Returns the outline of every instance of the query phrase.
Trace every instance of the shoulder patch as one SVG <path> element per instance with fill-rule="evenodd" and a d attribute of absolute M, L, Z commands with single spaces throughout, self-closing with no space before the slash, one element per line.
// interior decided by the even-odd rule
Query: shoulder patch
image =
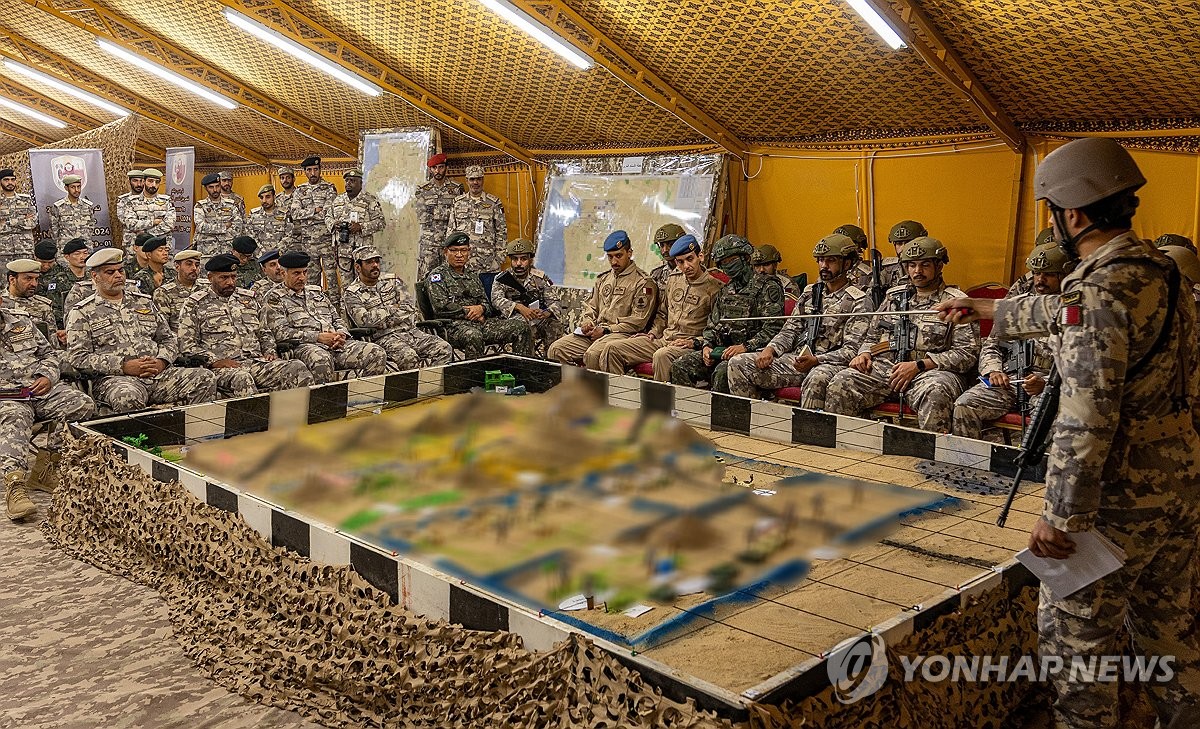
<path fill-rule="evenodd" d="M 442 275 L 439 273 L 434 273 L 429 275 L 429 281 L 432 283 L 438 283 L 442 281 Z"/>
<path fill-rule="evenodd" d="M 1070 306 L 1079 305 L 1082 300 L 1082 292 L 1077 290 L 1061 294 L 1061 303 L 1065 306 Z"/>

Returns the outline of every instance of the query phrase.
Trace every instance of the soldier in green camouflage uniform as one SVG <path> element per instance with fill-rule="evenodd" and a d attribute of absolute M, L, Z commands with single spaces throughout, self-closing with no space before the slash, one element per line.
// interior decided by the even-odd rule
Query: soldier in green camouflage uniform
<path fill-rule="evenodd" d="M 183 357 L 201 362 L 215 373 L 218 392 L 225 397 L 249 396 L 257 393 L 306 386 L 314 383 L 314 378 L 300 359 L 280 360 L 277 355 L 275 341 L 266 327 L 261 303 L 250 290 L 237 287 L 236 276 L 237 259 L 231 254 L 219 254 L 204 264 L 210 286 L 200 288 L 185 300 L 180 313 L 179 330 L 179 349 Z"/>
<path fill-rule="evenodd" d="M 280 255 L 279 263 L 285 270 L 284 285 L 270 290 L 266 298 L 266 320 L 277 344 L 284 341 L 297 342 L 290 356 L 305 363 L 317 384 L 331 382 L 337 370 L 352 370 L 356 377 L 384 374 L 388 355 L 376 344 L 353 339 L 329 299 L 318 286 L 306 285 L 307 269 L 313 259 L 301 250 Z"/>
<path fill-rule="evenodd" d="M 244 221 L 246 217 L 246 205 L 243 197 L 232 190 L 232 183 L 233 179 L 232 175 L 229 171 L 223 170 L 218 173 L 219 180 L 221 185 L 221 197 L 234 203 Z"/>
<path fill-rule="evenodd" d="M 782 286 L 775 276 L 755 273 L 750 263 L 754 250 L 748 239 L 735 235 L 725 235 L 713 246 L 712 259 L 731 280 L 719 292 L 709 315 L 708 323 L 700 337 L 702 348 L 685 354 L 673 363 L 670 377 L 673 384 L 693 386 L 702 381 L 709 382 L 713 391 L 729 393 L 728 374 L 729 359 L 746 352 L 759 352 L 781 330 L 784 311 L 784 294 Z M 726 322 L 724 318 L 781 317 L 775 320 Z"/>
<path fill-rule="evenodd" d="M 148 169 L 144 171 L 144 183 L 142 193 L 127 200 L 121 221 L 124 228 L 124 242 L 127 254 L 132 258 L 136 257 L 133 247 L 137 236 L 143 233 L 153 236 L 170 237 L 177 218 L 177 214 L 169 196 L 158 192 L 163 175 L 158 170 Z"/>
<path fill-rule="evenodd" d="M 918 428 L 945 434 L 951 430 L 953 405 L 965 388 L 966 378 L 975 372 L 980 344 L 977 326 L 954 326 L 943 323 L 934 315 L 906 315 L 910 331 L 906 342 L 899 341 L 901 325 L 899 316 L 875 316 L 861 343 L 858 354 L 846 368 L 833 377 L 827 388 L 826 410 L 834 413 L 857 416 L 881 403 L 894 393 L 902 393 L 917 415 Z M 949 259 L 945 246 L 935 239 L 922 236 L 913 240 L 902 250 L 900 260 L 905 264 L 911 284 L 896 286 L 888 290 L 878 312 L 930 309 L 937 302 L 963 296 L 962 292 L 943 283 L 942 269 Z M 903 361 L 898 361 L 897 352 L 903 353 Z"/>
<path fill-rule="evenodd" d="M 447 364 L 452 358 L 453 351 L 450 343 L 416 326 L 418 315 L 416 302 L 402 280 L 396 277 L 381 278 L 382 254 L 372 246 L 363 246 L 354 252 L 356 272 L 355 280 L 346 290 L 344 295 L 347 317 L 353 326 L 373 330 L 369 338 L 385 350 L 391 363 L 399 370 L 403 370 Z"/>
<path fill-rule="evenodd" d="M 245 234 L 251 237 L 263 248 L 279 250 L 290 240 L 292 228 L 287 209 L 280 200 L 282 196 L 277 197 L 273 185 L 268 184 L 261 187 L 258 192 L 261 205 L 252 209 L 248 217 L 245 228 Z"/>
<path fill-rule="evenodd" d="M 334 283 L 336 266 L 332 240 L 326 221 L 326 213 L 332 205 L 337 192 L 333 184 L 322 179 L 321 159 L 313 155 L 303 161 L 302 166 L 308 182 L 295 188 L 288 213 L 295 226 L 296 238 L 293 242 L 291 250 L 301 250 L 307 253 L 314 263 L 308 267 L 309 284 L 322 285 L 334 298 L 341 295 Z"/>
<path fill-rule="evenodd" d="M 67 196 L 56 201 L 48 210 L 49 216 L 50 238 L 54 243 L 61 245 L 72 239 L 79 238 L 90 239 L 95 229 L 95 213 L 98 208 L 92 201 L 81 195 L 82 177 L 75 175 L 67 175 L 61 178 L 67 192 Z"/>
<path fill-rule="evenodd" d="M 37 294 L 41 265 L 34 259 L 15 259 L 7 264 L 7 295 L 3 297 L 3 303 L 21 308 L 29 314 L 34 323 L 45 335 L 55 348 L 60 348 L 65 342 L 65 335 L 60 339 L 51 301 L 47 298 Z"/>
<path fill-rule="evenodd" d="M 506 253 L 509 260 L 509 268 L 494 280 L 491 292 L 491 303 L 500 314 L 512 318 L 522 318 L 532 327 L 537 348 L 542 352 L 564 334 L 564 314 L 552 280 L 542 271 L 532 265 L 536 247 L 527 239 L 517 239 L 507 244 Z M 524 294 L 509 283 L 509 278 L 508 274 L 523 288 Z"/>
<path fill-rule="evenodd" d="M 1127 626 L 1135 656 L 1173 657 L 1169 680 L 1162 671 L 1144 684 L 1162 727 L 1200 727 L 1200 651 L 1195 630 L 1197 535 L 1200 530 L 1200 438 L 1195 430 L 1200 413 L 1200 359 L 1195 308 L 1187 304 L 1186 291 L 1172 262 L 1130 231 L 1138 200 L 1134 192 L 1146 181 L 1131 156 L 1114 139 L 1088 138 L 1070 142 L 1046 156 L 1035 174 L 1035 195 L 1048 201 L 1061 247 L 1080 263 L 1062 282 L 1062 296 L 1030 296 L 996 302 L 963 298 L 942 304 L 943 315 L 952 322 L 992 316 L 996 338 L 1048 337 L 1062 384 L 1061 399 L 1051 432 L 1044 507 L 1030 535 L 1030 552 L 1048 559 L 1064 559 L 1076 549 L 1071 534 L 1094 529 L 1126 552 L 1124 567 L 1063 598 L 1042 588 L 1038 616 L 1041 653 L 1067 662 L 1130 653 L 1117 639 Z M 1118 720 L 1118 683 L 1086 670 L 1074 679 L 1066 669 L 1054 676 L 1056 726 L 1071 729 L 1124 727 Z M 965 318 L 958 310 L 964 307 L 975 310 Z"/>
<path fill-rule="evenodd" d="M 37 212 L 31 195 L 16 192 L 17 180 L 14 170 L 4 168 L 0 173 L 0 265 L 16 258 L 28 258 L 32 255 L 35 242 L 34 232 L 37 227 Z"/>
<path fill-rule="evenodd" d="M 435 317 L 450 320 L 446 338 L 469 359 L 482 357 L 485 346 L 491 344 L 510 345 L 514 354 L 532 356 L 532 329 L 524 318 L 503 318 L 488 299 L 477 273 L 470 272 L 467 267 L 472 249 L 471 239 L 464 233 L 450 233 L 444 244 L 445 263 L 428 274 L 427 281 L 430 304 Z"/>
<path fill-rule="evenodd" d="M 216 174 L 209 174 L 203 178 L 202 183 L 208 196 L 194 205 L 194 234 L 191 246 L 202 253 L 202 257 L 206 258 L 229 250 L 233 239 L 242 233 L 245 223 L 235 203 L 222 196 L 220 180 Z"/>
<path fill-rule="evenodd" d="M 976 384 L 962 394 L 954 404 L 953 419 L 953 433 L 963 437 L 980 438 L 985 424 L 1016 410 L 1023 399 L 1022 415 L 1036 410 L 1052 362 L 1052 353 L 1046 338 L 1013 342 L 1007 347 L 994 336 L 989 336 L 981 345 L 978 370 L 987 381 Z M 1032 293 L 1047 295 L 1060 293 L 1062 279 L 1072 266 L 1061 248 L 1052 240 L 1034 248 L 1026 262 L 1033 283 Z M 1028 294 L 1014 285 L 1004 298 L 1011 299 Z M 1024 395 L 1018 396 L 1017 388 L 1022 388 Z"/>
<path fill-rule="evenodd" d="M 345 192 L 336 196 L 326 212 L 326 226 L 329 232 L 336 258 L 339 285 L 343 290 L 354 280 L 353 252 L 365 246 L 373 245 L 375 235 L 383 230 L 386 222 L 377 196 L 363 190 L 363 172 L 359 169 L 351 169 L 343 173 Z M 340 242 L 342 225 L 347 225 L 348 243 L 344 245 Z"/>
<path fill-rule="evenodd" d="M 232 243 L 232 254 L 238 262 L 236 269 L 238 288 L 250 289 L 254 282 L 263 277 L 262 268 L 255 255 L 259 247 L 257 242 L 252 236 L 242 235 L 235 238 Z"/>
<path fill-rule="evenodd" d="M 858 318 L 789 319 L 781 330 L 759 354 L 745 353 L 732 358 L 729 365 L 729 389 L 731 394 L 746 397 L 758 397 L 761 390 L 772 390 L 785 387 L 802 387 L 802 407 L 814 410 L 824 409 L 828 383 L 857 353 L 860 342 L 870 326 L 870 318 Z M 797 309 L 804 314 L 822 314 L 865 313 L 872 310 L 870 296 L 847 280 L 861 258 L 859 247 L 846 235 L 833 234 L 818 242 L 812 253 L 818 264 L 820 282 L 809 285 L 801 296 Z M 818 327 L 813 346 L 809 347 L 811 328 Z M 813 303 L 820 290 L 820 310 L 816 311 Z"/>
<path fill-rule="evenodd" d="M 484 173 L 482 166 L 472 165 L 467 168 L 465 175 L 468 185 L 468 191 L 454 200 L 447 223 L 447 234 L 464 233 L 470 238 L 471 250 L 467 272 L 498 272 L 502 266 L 507 234 L 506 220 L 503 205 L 497 196 L 483 191 Z"/>
<path fill-rule="evenodd" d="M 166 319 L 170 330 L 177 333 L 180 311 L 185 300 L 200 287 L 208 286 L 208 282 L 200 278 L 201 258 L 199 251 L 189 249 L 175 253 L 174 259 L 175 278 L 153 292 L 152 297 L 154 302 Z"/>
<path fill-rule="evenodd" d="M 417 279 L 424 280 L 428 272 L 442 263 L 442 244 L 448 234 L 447 225 L 455 199 L 464 194 L 465 190 L 461 183 L 447 179 L 447 155 L 439 153 L 430 158 L 427 163 L 432 179 L 418 188 L 414 196 L 413 204 L 420 227 L 420 236 L 418 246 L 419 255 Z"/>
<path fill-rule="evenodd" d="M 138 284 L 140 292 L 151 297 L 155 291 L 174 280 L 176 275 L 174 269 L 167 266 L 171 252 L 169 244 L 170 239 L 162 236 L 154 236 L 142 243 L 142 250 L 146 257 L 147 265 L 136 273 L 135 279 Z"/>
<path fill-rule="evenodd" d="M 172 366 L 178 353 L 177 338 L 149 296 L 125 290 L 121 250 L 105 248 L 91 255 L 87 263 L 97 291 L 67 314 L 67 361 L 81 374 L 95 378 L 92 394 L 103 412 L 126 412 L 157 404 L 210 402 L 216 395 L 216 377 L 208 370 Z"/>
<path fill-rule="evenodd" d="M 670 255 L 670 251 L 675 242 L 687 232 L 682 227 L 673 223 L 669 223 L 657 228 L 653 238 L 653 243 L 657 248 L 664 262 L 653 268 L 649 273 L 650 278 L 655 282 L 659 289 L 660 301 L 665 294 L 668 277 L 675 271 L 676 267 L 674 262 Z"/>

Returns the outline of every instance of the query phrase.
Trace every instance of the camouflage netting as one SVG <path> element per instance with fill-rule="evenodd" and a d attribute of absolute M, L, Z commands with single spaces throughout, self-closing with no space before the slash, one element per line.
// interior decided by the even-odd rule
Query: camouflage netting
<path fill-rule="evenodd" d="M 199 502 L 177 483 L 160 483 L 119 458 L 111 446 L 95 436 L 69 442 L 62 462 L 75 466 L 65 470 L 44 528 L 49 539 L 71 555 L 160 591 L 185 652 L 219 683 L 255 701 L 299 711 L 331 726 L 446 727 L 703 727 L 723 725 L 711 715 L 665 698 L 610 656 L 576 635 L 544 653 L 526 652 L 517 634 L 465 630 L 442 621 L 423 619 L 396 606 L 349 568 L 317 565 L 266 542 L 237 516 Z"/>

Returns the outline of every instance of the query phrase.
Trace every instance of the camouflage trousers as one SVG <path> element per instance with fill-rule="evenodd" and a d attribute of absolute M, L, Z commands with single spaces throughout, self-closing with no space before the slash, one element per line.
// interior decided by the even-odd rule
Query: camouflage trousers
<path fill-rule="evenodd" d="M 47 438 L 47 449 L 57 452 L 60 448 L 66 423 L 85 420 L 95 415 L 95 404 L 87 395 L 68 385 L 57 383 L 46 395 L 27 401 L 0 400 L 0 475 L 16 470 L 28 470 L 29 458 L 36 452 L 30 442 L 32 426 L 37 422 L 52 422 Z"/>
<path fill-rule="evenodd" d="M 715 366 L 711 367 L 704 364 L 703 352 L 693 350 L 685 353 L 672 364 L 670 372 L 670 381 L 674 384 L 694 387 L 698 383 L 708 381 L 713 392 L 729 393 L 729 378 L 728 374 L 730 362 L 726 360 L 718 362 Z"/>
<path fill-rule="evenodd" d="M 416 281 L 425 281 L 428 273 L 441 264 L 443 260 L 442 243 L 445 238 L 444 234 L 439 240 L 433 233 L 428 233 L 423 231 L 419 237 L 418 246 L 418 265 Z"/>
<path fill-rule="evenodd" d="M 625 339 L 613 342 L 601 353 L 598 364 L 598 369 L 615 374 L 623 374 L 627 369 L 649 361 L 653 364 L 654 380 L 668 383 L 672 366 L 679 358 L 693 350 L 670 346 L 663 339 L 652 339 L 648 336 L 636 335 Z"/>
<path fill-rule="evenodd" d="M 825 410 L 832 413 L 861 417 L 866 410 L 877 406 L 893 394 L 888 382 L 894 363 L 885 359 L 873 359 L 871 370 L 867 374 L 848 367 L 838 372 L 828 384 Z M 955 373 L 939 370 L 933 370 L 917 374 L 911 382 L 905 394 L 905 401 L 917 414 L 918 427 L 926 431 L 950 433 L 954 401 L 963 393 L 963 378 Z"/>
<path fill-rule="evenodd" d="M 461 351 L 466 359 L 475 359 L 483 357 L 485 345 L 509 345 L 513 354 L 524 356 L 533 356 L 532 329 L 524 319 L 500 318 L 493 317 L 481 322 L 475 322 L 464 320 L 455 320 L 447 326 L 447 339 L 454 348 Z"/>
<path fill-rule="evenodd" d="M 575 334 L 568 334 L 554 341 L 547 349 L 547 359 L 565 364 L 577 364 L 582 362 L 586 368 L 594 370 L 601 370 L 600 360 L 607 348 L 615 343 L 629 339 L 631 335 L 614 333 L 602 336 L 598 339 L 594 340 L 586 336 Z"/>
<path fill-rule="evenodd" d="M 565 329 L 564 325 L 555 315 L 551 317 L 528 322 L 532 330 L 535 354 L 540 352 L 544 355 L 548 350 L 549 346 L 563 336 Z M 519 313 L 510 318 L 526 321 Z"/>
<path fill-rule="evenodd" d="M 1007 388 L 989 387 L 980 382 L 967 390 L 955 401 L 952 419 L 953 433 L 959 436 L 978 439 L 986 425 L 1016 409 L 1018 404 L 1017 390 L 1018 384 L 1011 384 Z M 1027 407 L 1032 410 L 1040 398 L 1040 395 L 1027 398 Z"/>
<path fill-rule="evenodd" d="M 1120 570 L 1057 602 L 1043 587 L 1037 617 L 1042 656 L 1059 656 L 1068 668 L 1074 659 L 1085 662 L 1092 656 L 1130 655 L 1116 640 L 1121 626 L 1126 625 L 1134 641 L 1134 656 L 1173 656 L 1174 677 L 1168 681 L 1150 680 L 1144 684 L 1163 727 L 1200 727 L 1200 646 L 1192 626 L 1197 568 L 1197 533 L 1200 527 L 1194 484 L 1182 484 L 1184 490 L 1159 494 L 1166 505 L 1146 508 L 1100 508 L 1097 529 L 1127 552 L 1127 562 Z M 1053 680 L 1057 695 L 1054 707 L 1057 727 L 1110 729 L 1118 726 L 1118 682 L 1097 680 L 1090 670 L 1072 672 L 1064 668 Z M 1136 457 L 1145 462 L 1146 470 L 1127 475 L 1145 491 L 1145 480 L 1172 476 L 1156 452 Z M 1105 484 L 1105 490 L 1123 491 L 1121 483 Z M 1161 679 L 1161 666 L 1154 671 Z"/>
<path fill-rule="evenodd" d="M 500 271 L 504 262 L 503 252 L 498 250 L 491 244 L 485 244 L 472 240 L 470 256 L 466 265 L 466 270 L 473 273 L 494 272 Z"/>
<path fill-rule="evenodd" d="M 383 374 L 386 370 L 387 354 L 378 344 L 356 340 L 347 340 L 341 349 L 332 350 L 323 345 L 314 343 L 305 343 L 297 345 L 291 352 L 291 358 L 302 362 L 311 374 L 314 384 L 323 384 L 333 381 L 335 372 L 341 370 L 353 370 L 355 378 Z"/>
<path fill-rule="evenodd" d="M 196 236 L 193 241 L 193 247 L 201 253 L 202 257 L 205 261 L 218 254 L 229 252 L 232 250 L 232 242 L 233 236 L 203 234 L 205 235 Z M 131 251 L 129 255 L 134 255 Z"/>
<path fill-rule="evenodd" d="M 300 228 L 296 249 L 308 253 L 312 259 L 307 270 L 307 280 L 309 284 L 321 286 L 325 291 L 335 309 L 340 312 L 342 307 L 341 298 L 342 290 L 351 282 L 343 278 L 330 232 L 321 223 Z"/>
<path fill-rule="evenodd" d="M 453 358 L 453 349 L 449 343 L 437 336 L 415 327 L 408 332 L 391 332 L 372 341 L 384 349 L 392 368 L 397 371 L 447 364 Z"/>
<path fill-rule="evenodd" d="M 308 386 L 314 384 L 313 376 L 301 360 L 283 360 L 279 359 L 270 361 L 254 359 L 241 361 L 242 367 L 213 369 L 216 375 L 218 392 L 225 397 L 243 397 L 265 392 Z"/>
<path fill-rule="evenodd" d="M 759 353 L 744 353 L 729 360 L 729 394 L 752 398 L 761 397 L 762 390 L 774 390 L 786 387 L 800 387 L 802 391 L 801 407 L 814 410 L 825 410 L 828 385 L 835 375 L 845 369 L 844 365 L 820 364 L 805 372 L 796 371 L 795 362 L 800 358 L 795 354 L 787 354 L 775 357 L 769 367 L 760 370 L 755 363 Z"/>
<path fill-rule="evenodd" d="M 103 377 L 95 383 L 93 390 L 94 398 L 102 413 L 124 413 L 158 404 L 195 404 L 213 401 L 217 397 L 216 376 L 212 371 L 201 368 L 186 368 L 170 366 L 154 378 L 142 378 L 123 375 Z"/>

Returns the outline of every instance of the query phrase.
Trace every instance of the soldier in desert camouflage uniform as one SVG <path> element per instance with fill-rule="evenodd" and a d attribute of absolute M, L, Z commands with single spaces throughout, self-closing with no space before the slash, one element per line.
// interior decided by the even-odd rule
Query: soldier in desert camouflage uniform
<path fill-rule="evenodd" d="M 265 301 L 266 293 L 271 289 L 281 285 L 284 278 L 284 270 L 279 264 L 280 250 L 270 250 L 257 260 L 264 274 L 249 287 L 261 301 Z"/>
<path fill-rule="evenodd" d="M 507 244 L 506 253 L 509 260 L 509 268 L 494 279 L 491 294 L 491 303 L 500 314 L 512 318 L 522 318 L 532 327 L 537 348 L 542 351 L 563 335 L 565 316 L 552 280 L 542 271 L 533 266 L 535 247 L 531 240 L 517 239 Z"/>
<path fill-rule="evenodd" d="M 900 285 L 908 285 L 909 279 L 906 270 L 899 257 L 901 251 L 911 241 L 919 237 L 928 236 L 928 232 L 922 223 L 912 220 L 905 220 L 896 224 L 890 229 L 888 239 L 895 249 L 897 256 L 883 257 L 881 269 L 881 284 L 885 290 Z"/>
<path fill-rule="evenodd" d="M 204 266 L 210 286 L 200 288 L 185 300 L 180 313 L 179 328 L 179 349 L 184 358 L 204 365 L 215 373 L 218 392 L 225 397 L 249 396 L 257 393 L 306 386 L 314 383 L 312 375 L 300 359 L 280 360 L 277 355 L 275 341 L 266 327 L 261 303 L 250 290 L 237 287 L 237 260 L 232 254 L 220 254 L 209 260 Z"/>
<path fill-rule="evenodd" d="M 129 191 L 122 193 L 116 198 L 114 219 L 123 225 L 125 213 L 128 203 L 133 197 L 141 195 L 144 189 L 145 174 L 143 170 L 135 169 L 127 172 Z M 132 243 L 133 234 L 122 236 L 123 245 L 127 247 Z M 82 236 L 90 240 L 91 236 Z M 116 232 L 114 228 L 114 242 Z"/>
<path fill-rule="evenodd" d="M 447 179 L 447 155 L 439 153 L 430 158 L 426 164 L 433 178 L 418 188 L 414 196 L 413 204 L 420 228 L 420 236 L 418 246 L 419 257 L 417 279 L 423 281 L 428 272 L 442 263 L 442 244 L 449 233 L 447 226 L 455 199 L 464 194 L 465 190 L 461 183 Z"/>
<path fill-rule="evenodd" d="M 663 260 L 660 264 L 651 269 L 649 273 L 650 278 L 654 280 L 659 289 L 661 301 L 665 293 L 668 277 L 676 270 L 676 266 L 670 255 L 670 251 L 676 240 L 687 233 L 680 225 L 669 223 L 658 228 L 653 237 L 653 243 L 657 248 Z"/>
<path fill-rule="evenodd" d="M 223 170 L 218 173 L 219 180 L 221 185 L 221 197 L 233 203 L 237 207 L 242 218 L 245 219 L 246 215 L 246 204 L 243 197 L 232 190 L 232 183 L 233 179 L 232 175 L 229 171 Z"/>
<path fill-rule="evenodd" d="M 50 238 L 55 244 L 62 245 L 68 241 L 77 238 L 91 239 L 95 226 L 95 214 L 97 205 L 81 194 L 82 186 L 82 177 L 75 175 L 67 175 L 62 178 L 62 182 L 67 192 L 66 196 L 56 201 L 49 209 Z"/>
<path fill-rule="evenodd" d="M 124 241 L 127 256 L 136 257 L 136 253 L 133 249 L 137 236 L 144 233 L 153 236 L 170 237 L 177 218 L 177 214 L 169 196 L 158 192 L 163 175 L 158 170 L 148 169 L 144 171 L 143 192 L 139 195 L 129 197 L 123 210 L 122 224 L 124 228 Z"/>
<path fill-rule="evenodd" d="M 177 333 L 179 316 L 184 301 L 195 291 L 197 286 L 204 287 L 208 282 L 200 278 L 201 258 L 199 251 L 188 249 L 174 254 L 175 278 L 153 292 L 152 297 L 154 302 L 167 321 L 170 330 Z"/>
<path fill-rule="evenodd" d="M 468 272 L 498 272 L 503 262 L 503 252 L 506 246 L 507 230 L 504 208 L 499 198 L 483 190 L 484 172 L 482 166 L 472 165 L 466 169 L 465 175 L 468 185 L 468 191 L 454 200 L 447 224 L 447 235 L 458 232 L 466 234 L 470 238 L 471 252 L 468 264 Z"/>
<path fill-rule="evenodd" d="M 1009 298 L 1030 293 L 1034 287 L 1033 279 L 1034 275 L 1033 270 L 1028 270 L 1010 285 L 1006 297 Z M 1034 248 L 1030 255 L 1031 259 L 1038 251 L 1056 246 L 1052 228 L 1045 228 L 1036 236 Z"/>
<path fill-rule="evenodd" d="M 833 231 L 834 234 L 847 236 L 854 242 L 859 252 L 859 256 L 852 270 L 847 273 L 847 283 L 869 294 L 872 288 L 873 270 L 869 258 L 863 259 L 869 248 L 869 240 L 864 230 L 856 224 L 846 224 L 840 226 Z"/>
<path fill-rule="evenodd" d="M 373 245 L 375 234 L 384 230 L 385 222 L 381 205 L 376 196 L 363 190 L 363 172 L 358 169 L 351 169 L 344 172 L 345 192 L 336 196 L 326 212 L 326 223 L 336 258 L 339 285 L 343 289 L 350 284 L 354 276 L 353 252 L 363 247 Z M 344 226 L 348 243 L 342 244 L 342 226 Z"/>
<path fill-rule="evenodd" d="M 17 178 L 13 169 L 2 169 L 0 173 L 0 265 L 16 258 L 28 258 L 32 256 L 34 245 L 34 231 L 37 227 L 37 213 L 31 195 L 16 192 Z"/>
<path fill-rule="evenodd" d="M 15 259 L 7 264 L 7 293 L 3 298 L 3 304 L 18 307 L 28 313 L 34 323 L 44 334 L 55 348 L 60 348 L 65 341 L 65 336 L 60 340 L 52 302 L 47 298 L 37 294 L 41 265 L 34 259 Z"/>
<path fill-rule="evenodd" d="M 192 245 L 205 258 L 228 251 L 234 238 L 242 233 L 244 226 L 243 218 L 234 202 L 222 197 L 220 181 L 217 174 L 209 174 L 203 178 L 202 184 L 207 193 L 207 197 L 197 202 L 194 208 L 194 222 L 195 228 Z"/>
<path fill-rule="evenodd" d="M 302 166 L 308 182 L 295 188 L 289 209 L 289 216 L 295 226 L 296 236 L 295 249 L 305 251 L 313 262 L 308 268 L 309 284 L 321 284 L 334 299 L 336 305 L 340 292 L 334 284 L 336 267 L 332 239 L 326 223 L 326 215 L 337 195 L 335 186 L 321 177 L 321 158 L 312 155 L 303 161 Z"/>
<path fill-rule="evenodd" d="M 288 217 L 288 211 L 276 194 L 274 186 L 269 184 L 261 187 L 257 192 L 261 205 L 252 209 L 248 217 L 245 228 L 245 234 L 250 236 L 261 246 L 266 249 L 281 249 L 291 239 L 292 225 Z"/>
<path fill-rule="evenodd" d="M 363 246 L 354 252 L 356 279 L 346 290 L 344 297 L 347 315 L 352 326 L 371 330 L 370 339 L 384 349 L 395 368 L 402 370 L 445 364 L 451 360 L 454 351 L 448 342 L 417 327 L 418 314 L 415 300 L 401 279 L 395 277 L 381 278 L 382 254 L 372 246 Z"/>

